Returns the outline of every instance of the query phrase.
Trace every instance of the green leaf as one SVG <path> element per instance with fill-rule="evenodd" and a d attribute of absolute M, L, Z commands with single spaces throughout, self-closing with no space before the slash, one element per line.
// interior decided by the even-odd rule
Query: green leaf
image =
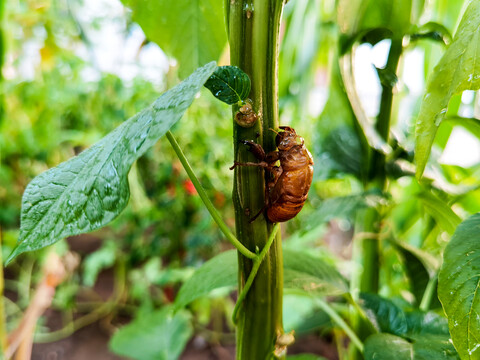
<path fill-rule="evenodd" d="M 367 317 L 368 317 L 377 330 L 397 335 L 403 335 L 407 333 L 408 328 L 405 314 L 402 309 L 401 309 L 392 302 L 377 295 L 368 293 L 363 293 L 359 296 L 361 300 L 360 305 L 365 309 Z"/>
<path fill-rule="evenodd" d="M 480 120 L 473 118 L 451 117 L 447 117 L 441 124 L 445 124 L 449 123 L 452 127 L 458 125 L 463 127 L 476 137 L 480 139 Z"/>
<path fill-rule="evenodd" d="M 432 255 L 420 249 L 414 247 L 407 243 L 398 241 L 392 241 L 391 243 L 404 259 L 404 264 L 408 277 L 413 295 L 415 296 L 417 304 L 420 304 L 426 289 L 428 282 L 434 277 L 435 277 L 440 267 L 439 261 Z M 437 299 L 438 306 L 440 306 Z"/>
<path fill-rule="evenodd" d="M 314 294 L 319 295 L 319 294 L 338 295 L 348 292 L 348 286 L 346 281 L 334 267 L 323 260 L 306 252 L 296 251 L 288 249 L 284 249 L 284 287 L 288 289 L 295 289 Z"/>
<path fill-rule="evenodd" d="M 480 359 L 480 298 L 478 290 L 480 286 L 480 213 L 477 213 L 460 224 L 451 239 L 444 252 L 444 262 L 439 274 L 438 295 L 448 319 L 449 327 L 453 342 L 462 359 Z"/>
<path fill-rule="evenodd" d="M 480 33 L 478 29 L 480 25 L 480 1 L 471 1 L 464 14 L 453 41 L 444 54 L 428 80 L 426 92 L 420 110 L 416 125 L 416 142 L 415 155 L 417 167 L 416 176 L 421 177 L 424 171 L 438 127 L 445 115 L 451 97 L 465 90 L 476 90 L 480 88 Z"/>
<path fill-rule="evenodd" d="M 362 193 L 363 194 L 355 195 L 341 196 L 330 198 L 323 200 L 308 219 L 308 220 L 317 224 L 327 222 L 335 218 L 352 218 L 355 214 L 357 210 L 366 208 L 369 206 L 373 206 L 378 196 Z"/>
<path fill-rule="evenodd" d="M 451 35 L 448 29 L 444 25 L 434 22 L 428 22 L 420 27 L 417 33 L 411 35 L 411 40 L 414 41 L 418 39 L 428 39 L 441 42 L 446 45 L 449 45 L 453 40 Z"/>
<path fill-rule="evenodd" d="M 414 355 L 413 359 L 428 360 L 434 359 L 437 360 L 461 360 L 457 352 L 451 342 L 449 337 L 443 336 L 429 336 L 415 337 L 413 344 L 413 353 Z"/>
<path fill-rule="evenodd" d="M 175 360 L 179 358 L 187 342 L 193 333 L 188 312 L 184 311 L 175 312 L 174 316 L 169 306 L 161 310 L 150 313 L 144 314 L 116 332 L 110 342 L 110 349 L 116 354 L 138 360 Z"/>
<path fill-rule="evenodd" d="M 116 255 L 116 244 L 112 241 L 106 241 L 100 249 L 88 255 L 83 262 L 83 281 L 86 286 L 93 286 L 95 283 L 98 275 L 100 271 L 111 266 L 115 263 Z"/>
<path fill-rule="evenodd" d="M 310 294 L 320 295 L 327 294 L 329 295 L 347 293 L 348 289 L 346 281 L 338 272 L 334 267 L 328 264 L 321 259 L 304 252 L 295 251 L 284 249 L 284 287 L 287 289 L 292 289 Z M 198 269 L 190 279 L 183 284 L 175 300 L 175 308 L 178 309 L 183 307 L 198 298 L 207 294 L 216 289 L 224 287 L 235 287 L 237 284 L 237 272 L 238 262 L 236 250 L 231 250 L 222 253 L 209 260 Z"/>
<path fill-rule="evenodd" d="M 360 33 L 366 30 L 381 28 L 390 30 L 394 37 L 400 38 L 409 31 L 411 24 L 416 22 L 422 11 L 424 4 L 423 0 L 419 1 L 405 0 L 400 1 L 382 0 L 340 0 L 338 8 L 338 22 L 343 33 L 352 34 Z"/>
<path fill-rule="evenodd" d="M 405 311 L 400 308 L 391 301 L 374 294 L 362 293 L 360 297 L 361 301 L 361 305 L 365 310 L 366 314 L 376 329 L 383 333 L 388 333 L 399 336 L 416 338 L 420 335 L 442 335 L 448 338 L 450 337 L 446 318 L 439 315 L 434 312 L 412 311 Z"/>
<path fill-rule="evenodd" d="M 412 312 L 406 312 L 405 315 L 408 329 L 407 334 L 409 336 L 414 336 L 418 334 L 429 335 L 442 335 L 448 338 L 450 337 L 450 335 L 448 327 L 448 323 L 446 318 L 434 312 L 410 311 Z"/>
<path fill-rule="evenodd" d="M 365 167 L 365 160 L 363 156 L 362 147 L 357 135 L 351 127 L 347 126 L 341 126 L 329 132 L 322 142 L 322 150 L 328 154 L 327 161 L 331 163 L 331 168 L 338 171 L 353 174 L 360 177 L 364 167 Z"/>
<path fill-rule="evenodd" d="M 310 334 L 315 331 L 331 324 L 331 319 L 327 314 L 316 306 L 316 299 L 312 298 L 310 294 L 298 293 L 289 293 L 285 292 L 283 298 L 283 312 L 282 316 L 283 320 L 283 324 L 285 332 L 295 331 L 295 334 L 299 336 Z"/>
<path fill-rule="evenodd" d="M 311 354 L 299 354 L 297 355 L 291 355 L 286 358 L 289 360 L 326 360 L 326 358 Z"/>
<path fill-rule="evenodd" d="M 27 186 L 22 199 L 21 226 L 18 244 L 7 260 L 7 263 L 20 253 L 39 249 L 52 244 L 65 237 L 91 231 L 102 227 L 115 218 L 125 207 L 129 198 L 129 190 L 127 176 L 132 164 L 152 146 L 180 119 L 191 104 L 195 96 L 216 67 L 213 62 L 199 69 L 184 81 L 158 98 L 152 105 L 123 123 L 97 143 L 77 156 L 39 175 Z"/>
<path fill-rule="evenodd" d="M 226 29 L 224 21 L 223 0 L 207 0 L 197 1 L 183 0 L 169 1 L 161 0 L 157 1 L 139 0 L 122 0 L 123 4 L 132 9 L 132 19 L 140 25 L 148 40 L 152 41 L 159 45 L 161 49 L 178 60 L 180 67 L 180 76 L 184 77 L 193 71 L 201 65 L 213 60 L 218 60 L 227 42 Z"/>
<path fill-rule="evenodd" d="M 384 334 L 380 333 L 369 336 L 365 343 L 365 350 L 364 352 L 365 360 L 381 360 L 385 359 L 406 360 L 448 360 L 459 359 L 452 345 L 448 340 L 448 338 L 431 336 L 417 338 L 412 343 L 400 337 L 388 334 Z"/>
<path fill-rule="evenodd" d="M 431 193 L 427 192 L 423 192 L 418 195 L 418 199 L 422 202 L 426 212 L 432 216 L 440 227 L 441 228 L 451 234 L 455 231 L 456 227 L 460 224 L 461 220 L 459 216 L 443 201 Z"/>
<path fill-rule="evenodd" d="M 236 250 L 231 250 L 222 253 L 209 260 L 198 269 L 195 272 L 192 277 L 183 284 L 175 300 L 175 308 L 179 309 L 187 305 L 191 302 L 198 298 L 206 295 L 216 289 L 224 287 L 237 287 L 238 256 Z"/>
<path fill-rule="evenodd" d="M 239 68 L 235 66 L 223 66 L 217 68 L 204 85 L 206 86 L 216 98 L 230 105 L 234 104 L 246 99 L 250 92 L 251 84 L 249 76 Z"/>
<path fill-rule="evenodd" d="M 315 234 L 316 230 L 332 219 L 339 218 L 353 219 L 357 211 L 371 206 L 375 206 L 382 200 L 381 196 L 370 193 L 364 193 L 360 194 L 344 196 L 339 196 L 328 198 L 320 202 L 313 212 L 309 214 L 305 221 L 305 226 L 303 228 L 291 235 L 288 246 L 294 243 L 299 239 L 310 234 Z"/>
<path fill-rule="evenodd" d="M 394 359 L 397 360 L 407 360 L 414 359 L 413 354 L 413 345 L 402 338 L 389 334 L 384 334 L 380 333 L 369 336 L 365 342 L 365 346 L 364 355 L 366 360 Z"/>

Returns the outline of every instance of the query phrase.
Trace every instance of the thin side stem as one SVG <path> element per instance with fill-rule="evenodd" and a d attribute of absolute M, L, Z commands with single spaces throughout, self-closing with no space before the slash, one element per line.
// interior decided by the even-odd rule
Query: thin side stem
<path fill-rule="evenodd" d="M 239 296 L 233 312 L 232 319 L 235 324 L 237 323 L 237 317 L 238 313 L 249 290 L 256 276 L 261 264 L 272 244 L 274 240 L 280 225 L 278 222 L 273 228 L 267 243 L 264 247 L 261 252 L 254 260 L 254 264 L 246 282 L 244 287 Z"/>
<path fill-rule="evenodd" d="M 256 254 L 247 249 L 244 245 L 240 243 L 230 230 L 221 217 L 208 197 L 205 190 L 199 181 L 182 150 L 180 146 L 171 132 L 167 131 L 166 135 L 168 139 L 179 159 L 192 182 L 200 197 L 212 217 L 217 224 L 224 235 L 241 254 L 250 259 L 256 258 Z"/>
<path fill-rule="evenodd" d="M 360 340 L 352 329 L 337 313 L 329 304 L 320 298 L 315 298 L 315 302 L 331 319 L 334 322 L 345 332 L 352 342 L 362 354 L 364 350 L 364 346 L 361 340 Z"/>
<path fill-rule="evenodd" d="M 428 283 L 423 296 L 421 302 L 419 306 L 419 309 L 423 311 L 428 311 L 430 307 L 431 302 L 436 289 L 436 287 L 438 280 L 438 275 L 431 277 Z"/>

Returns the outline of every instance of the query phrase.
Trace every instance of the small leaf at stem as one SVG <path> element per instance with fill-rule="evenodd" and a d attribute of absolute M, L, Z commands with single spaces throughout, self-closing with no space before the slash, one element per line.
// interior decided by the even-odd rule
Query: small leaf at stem
<path fill-rule="evenodd" d="M 152 105 L 126 121 L 94 145 L 77 156 L 41 174 L 31 181 L 25 190 L 22 200 L 20 236 L 17 245 L 7 260 L 7 264 L 19 254 L 48 246 L 67 236 L 75 235 L 99 229 L 114 219 L 126 206 L 129 198 L 128 173 L 134 161 L 142 155 L 152 146 L 180 119 L 191 104 L 195 96 L 217 66 L 212 62 L 198 69 L 187 79 L 158 98 Z"/>
<path fill-rule="evenodd" d="M 246 99 L 250 92 L 251 84 L 250 79 L 246 73 L 236 66 L 223 66 L 217 68 L 207 81 L 205 85 L 212 93 L 216 98 L 230 105 L 234 104 Z"/>
<path fill-rule="evenodd" d="M 469 5 L 464 14 L 453 41 L 448 48 L 429 78 L 426 91 L 416 124 L 416 134 L 415 157 L 417 166 L 416 177 L 421 177 L 424 171 L 438 127 L 445 116 L 449 102 L 453 95 L 458 94 L 465 90 L 478 90 L 480 86 L 480 33 L 478 29 L 480 25 L 480 1 L 472 1 Z"/>

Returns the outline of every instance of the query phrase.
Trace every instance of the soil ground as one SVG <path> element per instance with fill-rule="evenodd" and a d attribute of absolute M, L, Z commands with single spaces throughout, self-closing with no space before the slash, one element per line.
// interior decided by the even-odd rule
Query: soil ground
<path fill-rule="evenodd" d="M 67 338 L 55 342 L 40 344 L 34 344 L 31 360 L 121 360 L 126 359 L 110 352 L 108 346 L 110 332 L 98 322 L 79 330 Z M 194 337 L 188 344 L 180 359 L 185 360 L 235 360 L 235 347 L 231 345 L 211 345 L 199 337 Z M 334 345 L 315 335 L 311 335 L 297 339 L 295 344 L 289 347 L 289 354 L 309 353 L 319 355 L 331 360 L 338 360 L 336 349 Z M 96 250 L 100 246 L 101 240 L 88 234 L 69 238 L 70 249 L 78 253 L 82 256 Z M 113 290 L 113 271 L 105 271 L 100 274 L 94 289 L 103 299 L 108 299 Z M 53 329 L 58 328 L 61 322 L 59 313 L 48 310 L 45 315 L 47 324 Z"/>
<path fill-rule="evenodd" d="M 108 345 L 109 337 L 103 329 L 96 323 L 81 329 L 71 336 L 60 341 L 46 344 L 35 344 L 33 348 L 32 360 L 124 360 L 125 358 L 115 355 L 109 352 Z M 179 360 L 235 360 L 235 350 L 234 346 L 211 346 L 203 342 L 193 339 L 187 346 Z M 330 360 L 338 360 L 335 348 L 318 337 L 312 335 L 299 339 L 289 350 L 289 354 L 310 353 L 321 355 Z"/>

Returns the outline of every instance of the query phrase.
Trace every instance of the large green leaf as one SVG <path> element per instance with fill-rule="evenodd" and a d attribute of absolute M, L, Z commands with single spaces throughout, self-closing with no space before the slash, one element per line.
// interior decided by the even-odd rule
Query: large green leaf
<path fill-rule="evenodd" d="M 161 49 L 178 60 L 180 67 L 180 75 L 185 76 L 201 65 L 213 60 L 218 60 L 227 42 L 226 31 L 224 20 L 223 0 L 204 0 L 200 1 L 180 0 L 171 1 L 161 0 L 121 0 L 124 4 L 132 10 L 132 19 L 140 25 L 148 40 L 152 41 L 159 45 Z"/>
<path fill-rule="evenodd" d="M 415 155 L 417 166 L 416 174 L 419 178 L 424 171 L 438 127 L 445 115 L 451 97 L 465 90 L 476 90 L 480 88 L 480 34 L 478 30 L 480 26 L 480 1 L 472 1 L 469 5 L 464 14 L 453 41 L 430 76 L 427 85 L 426 93 L 422 103 L 416 125 L 416 142 Z"/>
<path fill-rule="evenodd" d="M 166 307 L 161 310 L 151 313 L 143 314 L 138 318 L 115 333 L 110 343 L 110 348 L 114 353 L 134 359 L 139 360 L 174 360 L 178 359 L 193 332 L 189 314 L 185 311 L 173 313 L 171 307 Z"/>
<path fill-rule="evenodd" d="M 359 33 L 365 30 L 378 29 L 376 28 L 389 29 L 394 37 L 401 37 L 409 31 L 412 22 L 414 24 L 420 15 L 424 5 L 424 0 L 403 0 L 399 1 L 383 0 L 340 0 L 338 8 L 338 21 L 341 28 L 342 32 L 349 34 Z"/>
<path fill-rule="evenodd" d="M 348 291 L 348 287 L 346 281 L 333 266 L 320 259 L 305 252 L 294 251 L 286 249 L 284 251 L 284 287 L 305 293 L 319 295 L 325 295 L 341 294 Z M 184 283 L 179 292 L 175 301 L 175 306 L 178 310 L 198 298 L 207 294 L 216 289 L 226 287 L 235 287 L 237 284 L 237 270 L 238 262 L 236 250 L 230 250 L 222 253 L 211 259 L 201 266 L 188 281 Z"/>
<path fill-rule="evenodd" d="M 382 360 L 386 359 L 405 360 L 448 360 L 459 359 L 451 343 L 445 337 L 429 336 L 416 338 L 415 341 L 410 342 L 400 337 L 393 335 L 380 333 L 369 336 L 365 343 L 365 350 L 364 352 L 365 360 Z"/>
<path fill-rule="evenodd" d="M 453 342 L 462 359 L 480 359 L 480 295 L 478 290 L 480 286 L 480 214 L 479 212 L 460 224 L 446 248 L 444 254 L 444 262 L 439 274 L 439 283 L 438 290 L 439 298 L 447 315 Z"/>
<path fill-rule="evenodd" d="M 126 121 L 94 145 L 77 156 L 37 176 L 27 187 L 22 198 L 21 227 L 17 246 L 9 257 L 7 263 L 20 253 L 35 250 L 52 244 L 65 237 L 91 231 L 102 227 L 115 218 L 125 207 L 129 198 L 129 189 L 127 176 L 132 164 L 153 145 L 180 119 L 191 104 L 195 96 L 216 67 L 213 61 L 197 70 L 187 79 L 158 98 L 152 105 Z"/>

